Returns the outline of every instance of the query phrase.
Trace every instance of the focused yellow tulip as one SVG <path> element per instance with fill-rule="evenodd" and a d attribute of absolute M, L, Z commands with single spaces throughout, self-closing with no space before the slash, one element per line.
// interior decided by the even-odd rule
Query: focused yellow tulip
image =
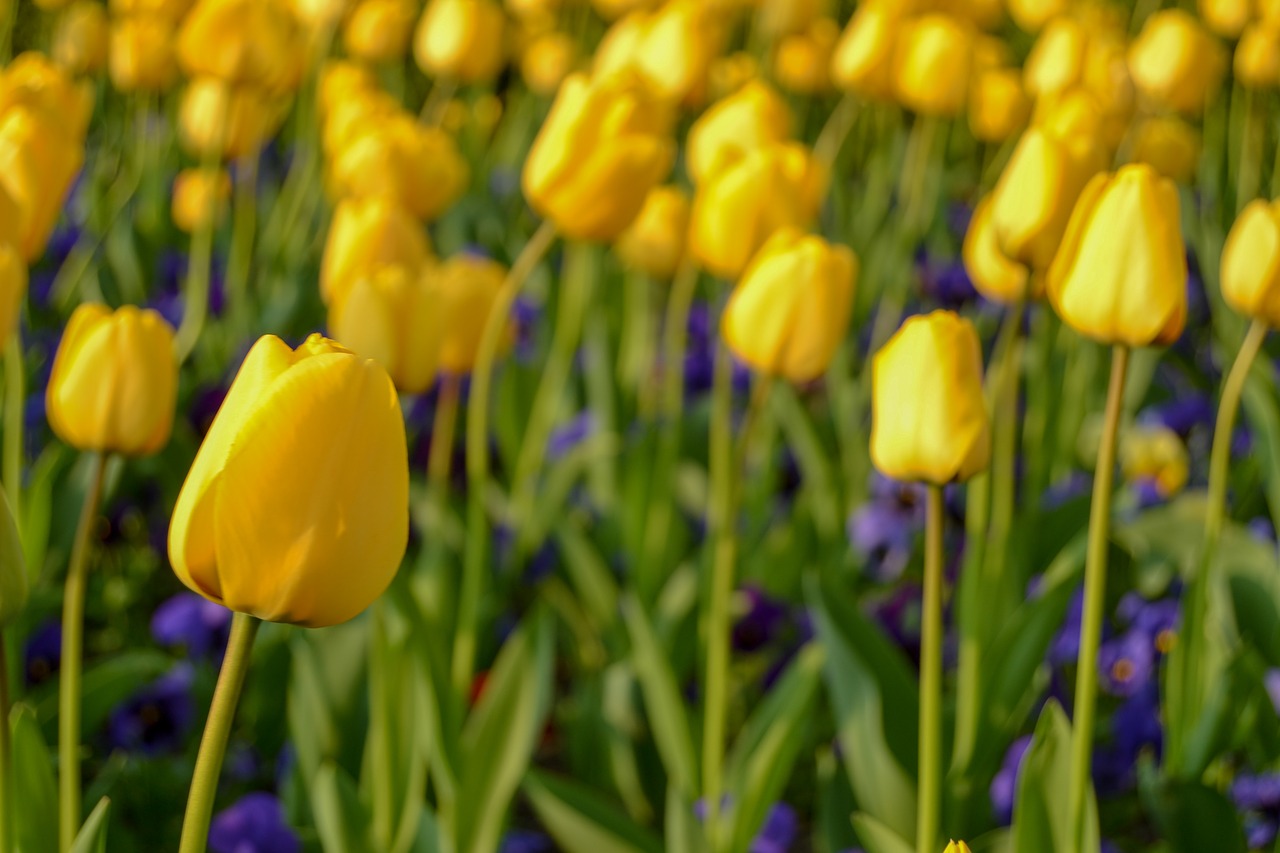
<path fill-rule="evenodd" d="M 690 128 L 686 148 L 686 167 L 691 178 L 696 183 L 703 181 L 726 159 L 736 159 L 746 151 L 784 141 L 790 136 L 791 114 L 783 98 L 765 83 L 757 80 L 748 83 L 737 91 L 710 106 Z"/>
<path fill-rule="evenodd" d="M 1194 116 L 1201 116 L 1207 102 L 1215 95 L 1225 70 L 1226 60 L 1222 46 L 1191 14 L 1178 9 L 1159 11 L 1149 18 L 1129 48 L 1129 69 L 1139 93 L 1154 104 Z"/>
<path fill-rule="evenodd" d="M 387 589 L 403 558 L 408 538 L 408 466 L 404 424 L 395 388 L 383 367 L 315 334 L 295 351 L 275 336 L 264 336 L 251 348 L 196 456 L 176 501 L 169 532 L 169 559 L 178 578 L 192 590 L 228 608 L 266 620 L 321 628 L 353 619 Z"/>
<path fill-rule="evenodd" d="M 343 32 L 344 44 L 349 55 L 364 62 L 373 63 L 386 63 L 401 59 L 406 55 L 417 14 L 417 8 L 413 0 L 361 0 L 345 23 Z"/>
<path fill-rule="evenodd" d="M 223 169 L 204 170 L 198 167 L 184 170 L 175 178 L 171 206 L 171 216 L 176 227 L 186 233 L 194 233 L 202 228 L 216 224 L 225 212 L 231 189 L 230 173 Z"/>
<path fill-rule="evenodd" d="M 178 71 L 176 57 L 173 51 L 174 25 L 163 18 L 154 16 L 133 16 L 117 20 L 112 24 L 110 38 L 109 75 L 113 85 L 120 92 L 132 92 L 136 91 L 159 92 L 169 89 L 175 82 Z"/>
<path fill-rule="evenodd" d="M 491 0 L 429 0 L 414 34 L 414 56 L 419 68 L 428 74 L 453 79 L 463 83 L 485 82 L 493 79 L 500 72 L 505 61 L 505 18 L 501 8 Z"/>
<path fill-rule="evenodd" d="M 634 12 L 615 23 L 605 35 L 596 52 L 595 75 L 608 75 L 627 70 L 643 75 L 663 98 L 700 104 L 706 97 L 710 64 L 721 51 L 722 30 L 712 11 L 702 0 L 667 0 L 654 12 Z"/>
<path fill-rule="evenodd" d="M 28 572 L 20 535 L 7 496 L 0 489 L 0 630 L 4 629 L 25 609 L 29 591 Z"/>
<path fill-rule="evenodd" d="M 661 186 L 650 192 L 639 214 L 631 225 L 619 238 L 615 246 L 618 256 L 626 266 L 657 278 L 668 278 L 673 275 L 684 255 L 690 212 L 690 199 L 682 189 L 672 186 Z"/>
<path fill-rule="evenodd" d="M 912 19 L 903 25 L 893 58 L 893 82 L 895 96 L 903 106 L 921 115 L 954 117 L 963 110 L 968 92 L 973 61 L 974 35 L 971 27 L 964 22 L 946 15 L 931 14 Z"/>
<path fill-rule="evenodd" d="M 1234 74 L 1242 85 L 1254 89 L 1272 89 L 1280 86 L 1280 27 L 1261 23 L 1248 25 L 1236 46 L 1233 63 Z"/>
<path fill-rule="evenodd" d="M 524 164 L 522 184 L 526 199 L 543 216 L 553 221 L 561 233 L 571 239 L 612 241 L 635 219 L 649 191 L 669 173 L 676 149 L 669 134 L 673 115 L 663 102 L 655 97 L 642 78 L 625 75 L 594 79 L 576 73 L 565 80 Z"/>
<path fill-rule="evenodd" d="M 224 83 L 237 86 L 250 86 L 274 92 L 282 92 L 296 89 L 300 82 L 303 69 L 303 43 L 295 17 L 281 0 L 199 0 L 184 20 L 178 34 L 176 49 L 181 67 L 188 76 L 216 78 Z"/>
<path fill-rule="evenodd" d="M 840 36 L 840 29 L 833 20 L 825 17 L 815 20 L 806 30 L 783 37 L 776 48 L 773 60 L 775 74 L 781 86 L 790 91 L 810 95 L 822 93 L 831 88 L 830 68 L 836 44 Z"/>
<path fill-rule="evenodd" d="M 1029 282 L 1033 287 L 1040 279 L 1031 277 L 1025 266 L 1005 256 L 1000 248 L 992 217 L 993 205 L 989 196 L 982 199 L 975 208 L 964 239 L 962 254 L 965 268 L 976 290 L 989 300 L 1009 304 L 1014 304 L 1041 294 L 1028 290 Z"/>
<path fill-rule="evenodd" d="M 1145 164 L 1132 164 L 1113 173 L 1096 175 L 1080 195 L 1060 248 L 1047 274 L 1046 291 L 1050 302 L 1063 321 L 1082 334 L 1100 342 L 1134 347 L 1170 343 L 1181 334 L 1186 318 L 1187 263 L 1179 216 L 1179 197 L 1175 185 Z"/>
<path fill-rule="evenodd" d="M 423 274 L 423 270 L 394 266 L 384 266 L 367 275 L 359 277 L 341 302 L 332 303 L 329 308 L 329 326 L 337 340 L 358 354 L 375 360 L 385 368 L 400 392 L 408 394 L 417 394 L 427 391 L 436 379 L 443 330 L 450 319 L 442 311 L 434 286 L 434 277 Z"/>
<path fill-rule="evenodd" d="M 1189 182 L 1196 173 L 1201 149 L 1200 135 L 1197 129 L 1176 115 L 1145 118 L 1134 131 L 1132 160 L 1149 164 L 1161 174 L 1179 183 Z"/>
<path fill-rule="evenodd" d="M 1221 287 L 1224 300 L 1237 312 L 1261 320 L 1273 328 L 1280 327 L 1280 203 L 1257 199 L 1244 208 L 1231 229 L 1222 252 L 1221 269 Z"/>
<path fill-rule="evenodd" d="M 990 432 L 983 392 L 983 368 L 979 338 L 971 323 L 953 312 L 941 310 L 909 318 L 873 359 L 872 428 L 870 450 L 873 463 L 880 472 L 893 479 L 941 485 L 970 478 L 986 468 L 990 454 Z"/>
<path fill-rule="evenodd" d="M 185 148 L 194 156 L 201 158 L 211 156 L 233 160 L 260 149 L 275 131 L 283 117 L 279 103 L 262 90 L 248 86 L 232 86 L 214 77 L 193 78 L 183 93 L 179 111 L 179 133 Z"/>
<path fill-rule="evenodd" d="M 397 266 L 409 269 L 422 269 L 432 255 L 425 230 L 411 214 L 398 204 L 385 198 L 345 198 L 337 206 L 331 223 L 321 264 L 320 283 L 321 296 L 327 305 L 342 301 L 358 279 L 384 266 Z"/>
<path fill-rule="evenodd" d="M 51 428 L 64 442 L 80 450 L 140 456 L 152 454 L 164 447 L 170 437 L 176 401 L 178 370 L 173 354 L 173 329 L 155 310 L 124 306 L 114 312 L 102 304 L 81 304 L 70 317 L 54 360 L 46 394 L 47 415 Z"/>
<path fill-rule="evenodd" d="M 393 199 L 424 222 L 438 217 L 454 202 L 466 187 L 468 168 L 451 137 L 443 130 L 423 125 L 407 115 L 402 114 L 357 130 L 336 155 L 331 167 L 333 186 L 338 196 L 380 196 Z"/>
<path fill-rule="evenodd" d="M 851 315 L 858 269 L 857 258 L 847 246 L 828 244 L 824 239 L 789 228 L 776 232 L 757 253 L 730 296 L 722 318 L 722 334 L 726 344 L 738 359 L 765 374 L 779 376 L 796 383 L 810 382 L 824 373 L 845 337 Z"/>
<path fill-rule="evenodd" d="M 525 48 L 521 56 L 520 67 L 522 76 L 529 89 L 538 95 L 547 96 L 554 94 L 567 76 L 572 72 L 577 61 L 578 47 L 573 38 L 564 32 L 548 32 L 535 37 Z"/>
<path fill-rule="evenodd" d="M 975 76 L 969 99 L 969 127 L 977 140 L 990 143 L 1002 142 L 1014 136 L 1027 122 L 1031 109 L 1031 103 L 1023 87 L 1021 76 L 1015 68 L 994 68 L 978 72 Z"/>
<path fill-rule="evenodd" d="M 83 141 L 68 135 L 68 130 L 55 116 L 36 107 L 21 104 L 0 112 L 0 185 L 15 204 L 18 211 L 19 231 L 13 235 L 24 258 L 30 263 L 42 254 L 62 208 L 64 199 L 84 160 Z"/>
<path fill-rule="evenodd" d="M 96 0 L 78 0 L 61 14 L 56 27 L 52 55 L 58 63 L 72 73 L 78 75 L 96 74 L 105 68 L 108 54 L 108 21 L 105 7 Z"/>
<path fill-rule="evenodd" d="M 469 373 L 475 365 L 486 324 L 507 274 L 506 268 L 491 259 L 468 253 L 460 253 L 437 265 L 430 267 L 427 272 L 440 313 L 447 319 L 441 335 L 439 361 L 440 370 L 457 375 Z M 512 343 L 511 329 L 500 341 L 500 353 Z"/>
<path fill-rule="evenodd" d="M 1252 17 L 1252 0 L 1198 0 L 1198 9 L 1200 17 L 1208 28 L 1220 37 L 1231 39 L 1239 37 Z"/>
<path fill-rule="evenodd" d="M 894 89 L 893 58 L 904 16 L 894 5 L 882 4 L 861 4 L 844 31 L 835 48 L 832 59 L 831 78 L 838 88 L 874 100 L 887 101 L 892 99 Z"/>
<path fill-rule="evenodd" d="M 9 338 L 17 328 L 28 285 L 28 271 L 27 266 L 16 246 L 7 242 L 0 242 L 0 349 L 7 345 Z"/>
<path fill-rule="evenodd" d="M 698 186 L 692 210 L 689 249 L 695 259 L 713 273 L 727 279 L 737 279 L 760 248 L 773 233 L 785 227 L 805 228 L 817 217 L 826 178 L 807 147 L 797 143 L 783 143 L 753 149 L 723 164 Z"/>

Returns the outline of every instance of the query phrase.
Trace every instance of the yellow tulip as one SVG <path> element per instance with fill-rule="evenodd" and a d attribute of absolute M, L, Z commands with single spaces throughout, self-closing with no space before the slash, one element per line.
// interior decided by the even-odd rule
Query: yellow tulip
<path fill-rule="evenodd" d="M 112 25 L 110 38 L 109 75 L 113 85 L 120 93 L 137 91 L 156 92 L 164 91 L 171 87 L 176 79 L 178 70 L 172 47 L 175 25 L 158 16 L 136 16 L 117 20 Z"/>
<path fill-rule="evenodd" d="M 329 310 L 329 326 L 337 340 L 358 354 L 372 359 L 384 367 L 399 390 L 407 394 L 419 394 L 431 388 L 437 373 L 442 331 L 450 320 L 440 308 L 431 277 L 424 275 L 422 270 L 395 266 L 384 266 L 367 275 L 359 277 L 341 302 L 331 303 Z"/>
<path fill-rule="evenodd" d="M 347 20 L 343 32 L 344 44 L 349 55 L 364 62 L 375 63 L 385 63 L 401 59 L 405 56 L 417 14 L 416 5 L 410 0 L 361 0 Z"/>
<path fill-rule="evenodd" d="M 987 468 L 990 452 L 990 432 L 983 392 L 982 356 L 977 334 L 971 323 L 951 311 L 940 311 L 910 317 L 874 357 L 871 454 L 875 467 L 888 477 L 905 481 L 923 481 L 937 485 L 965 480 Z"/>
<path fill-rule="evenodd" d="M 1189 454 L 1186 446 L 1177 433 L 1162 425 L 1136 427 L 1126 432 L 1121 442 L 1119 452 L 1121 470 L 1126 480 L 1131 483 L 1150 483 L 1161 498 L 1167 499 L 1181 492 L 1189 478 Z"/>
<path fill-rule="evenodd" d="M 818 18 L 807 30 L 784 37 L 777 46 L 773 61 L 776 76 L 780 84 L 790 91 L 802 94 L 817 94 L 831 89 L 830 67 L 836 43 L 840 35 L 840 30 L 834 21 L 828 18 Z"/>
<path fill-rule="evenodd" d="M 229 173 L 222 169 L 209 170 L 192 168 L 181 171 L 174 181 L 171 213 L 174 224 L 180 230 L 189 234 L 216 223 L 224 215 L 231 190 L 231 181 Z"/>
<path fill-rule="evenodd" d="M 1215 94 L 1222 77 L 1226 63 L 1222 46 L 1200 24 L 1193 16 L 1183 10 L 1172 9 L 1158 12 L 1149 18 L 1129 49 L 1129 69 L 1139 93 L 1155 104 L 1194 116 L 1202 115 L 1206 104 Z"/>
<path fill-rule="evenodd" d="M 506 0 L 505 7 L 515 18 L 537 20 L 552 18 L 560 8 L 563 0 Z"/>
<path fill-rule="evenodd" d="M 276 92 L 295 90 L 301 81 L 303 45 L 295 18 L 280 0 L 200 0 L 184 19 L 178 34 L 176 49 L 181 67 L 189 77 L 209 76 L 235 86 L 251 86 Z"/>
<path fill-rule="evenodd" d="M 458 375 L 469 373 L 474 368 L 486 322 L 507 274 L 506 268 L 490 259 L 468 253 L 460 253 L 428 269 L 427 274 L 431 281 L 439 312 L 447 319 L 440 340 L 439 366 L 442 371 Z M 511 344 L 512 339 L 509 333 L 501 340 L 502 350 Z"/>
<path fill-rule="evenodd" d="M 28 572 L 21 540 L 15 519 L 4 491 L 0 489 L 0 630 L 5 629 L 25 608 L 29 593 Z"/>
<path fill-rule="evenodd" d="M 993 206 L 989 195 L 980 201 L 974 211 L 965 236 L 962 253 L 965 268 L 976 290 L 989 300 L 1009 304 L 1015 304 L 1030 297 L 1039 297 L 1039 293 L 1028 291 L 1028 284 L 1035 285 L 1039 279 L 1031 277 L 1026 267 L 1006 257 L 1000 249 L 992 216 Z"/>
<path fill-rule="evenodd" d="M 318 77 L 317 97 L 322 119 L 326 119 L 335 111 L 345 104 L 379 91 L 377 78 L 368 67 L 353 61 L 330 59 L 323 64 Z"/>
<path fill-rule="evenodd" d="M 1280 27 L 1259 23 L 1248 25 L 1241 36 L 1234 53 L 1234 74 L 1243 86 L 1256 89 L 1270 89 L 1280 86 Z"/>
<path fill-rule="evenodd" d="M 710 8 L 700 0 L 669 0 L 652 13 L 635 12 L 614 24 L 605 35 L 596 52 L 595 75 L 608 75 L 627 70 L 642 74 L 661 96 L 672 100 L 699 103 L 705 99 L 710 63 L 720 52 L 722 37 L 721 27 Z"/>
<path fill-rule="evenodd" d="M 451 78 L 464 83 L 486 82 L 493 79 L 501 70 L 505 60 L 504 34 L 505 18 L 500 7 L 490 0 L 429 0 L 414 35 L 414 55 L 419 68 L 429 75 Z"/>
<path fill-rule="evenodd" d="M 113 17 L 118 18 L 133 16 L 161 18 L 171 23 L 179 21 L 187 14 L 193 4 L 193 0 L 109 0 L 109 7 Z"/>
<path fill-rule="evenodd" d="M 739 51 L 725 56 L 719 57 L 712 62 L 709 73 L 709 85 L 711 97 L 718 100 L 727 98 L 750 84 L 759 80 L 759 64 L 755 57 L 743 51 Z"/>
<path fill-rule="evenodd" d="M 164 447 L 170 437 L 176 400 L 178 370 L 173 355 L 173 330 L 156 311 L 127 306 L 114 311 L 100 304 L 80 304 L 70 318 L 54 360 L 46 394 L 47 415 L 51 428 L 64 442 L 80 450 L 119 453 L 132 456 L 150 455 Z"/>
<path fill-rule="evenodd" d="M 1037 32 L 1051 20 L 1067 11 L 1071 4 L 1071 0 L 1007 0 L 1007 11 L 1018 27 L 1027 32 Z"/>
<path fill-rule="evenodd" d="M 1179 218 L 1179 196 L 1174 184 L 1143 163 L 1094 177 L 1081 194 L 1056 257 L 1048 271 L 1046 290 L 1049 300 L 1063 321 L 1085 336 L 1107 344 L 1120 344 L 1132 347 L 1171 343 L 1180 335 L 1185 322 L 1187 265 Z"/>
<path fill-rule="evenodd" d="M 722 334 L 726 344 L 739 360 L 766 374 L 780 376 L 797 383 L 810 382 L 823 374 L 845 336 L 852 310 L 858 264 L 854 253 L 845 246 L 828 244 L 824 239 L 789 228 L 776 232 L 756 255 L 731 294 L 722 318 Z"/>
<path fill-rule="evenodd" d="M 1134 132 L 1134 137 L 1132 158 L 1134 162 L 1143 162 L 1149 164 L 1164 176 L 1181 183 L 1189 182 L 1195 176 L 1200 154 L 1200 136 L 1197 129 L 1175 115 L 1145 118 Z"/>
<path fill-rule="evenodd" d="M 695 184 L 704 181 L 725 159 L 734 160 L 749 150 L 785 141 L 790 135 L 791 113 L 784 100 L 764 82 L 756 80 L 748 83 L 734 93 L 710 106 L 690 128 L 686 148 L 686 168 Z"/>
<path fill-rule="evenodd" d="M 1271 327 L 1280 327 L 1280 203 L 1256 199 L 1244 208 L 1228 235 L 1222 254 L 1221 267 L 1221 287 L 1224 300 L 1235 310 L 1247 316 L 1261 320 Z"/>
<path fill-rule="evenodd" d="M 404 423 L 394 386 L 381 366 L 315 334 L 295 351 L 273 335 L 261 338 L 248 354 L 196 456 L 177 499 L 169 531 L 169 557 L 177 577 L 192 590 L 235 611 L 272 621 L 322 627 L 350 621 L 386 590 L 403 559 L 408 537 L 408 470 Z"/>
<path fill-rule="evenodd" d="M 105 7 L 96 0 L 79 0 L 67 9 L 60 16 L 54 35 L 53 56 L 58 63 L 73 74 L 82 75 L 94 74 L 106 67 L 108 48 L 108 22 Z"/>
<path fill-rule="evenodd" d="M 1239 37 L 1252 17 L 1252 0 L 1199 0 L 1198 7 L 1200 17 L 1208 28 L 1220 37 L 1231 39 Z"/>
<path fill-rule="evenodd" d="M 899 33 L 903 25 L 903 14 L 892 5 L 880 4 L 860 6 L 848 24 L 835 48 L 832 60 L 831 77 L 836 86 L 845 91 L 853 92 L 872 100 L 888 101 L 894 97 L 893 56 Z"/>
<path fill-rule="evenodd" d="M 613 240 L 635 219 L 649 191 L 669 173 L 674 157 L 674 145 L 669 135 L 672 115 L 663 103 L 654 97 L 642 78 L 621 75 L 600 79 L 575 73 L 565 80 L 525 162 L 521 181 L 526 199 L 543 216 L 552 220 L 563 235 L 578 240 Z"/>
<path fill-rule="evenodd" d="M 971 851 L 967 844 L 963 841 L 957 842 L 952 839 L 942 853 L 971 853 Z"/>
<path fill-rule="evenodd" d="M 756 8 L 757 24 L 762 32 L 768 35 L 778 37 L 799 32 L 806 28 L 826 10 L 827 0 L 745 0 Z"/>
<path fill-rule="evenodd" d="M 539 95 L 548 96 L 554 93 L 573 69 L 577 59 L 577 44 L 568 34 L 561 32 L 549 32 L 534 38 L 525 48 L 521 56 L 520 67 L 523 78 L 530 90 Z"/>
<path fill-rule="evenodd" d="M 661 0 L 591 0 L 591 4 L 600 15 L 610 21 L 635 11 L 649 9 L 657 6 Z"/>
<path fill-rule="evenodd" d="M 466 187 L 468 168 L 451 137 L 443 130 L 423 125 L 407 115 L 402 114 L 359 129 L 336 155 L 331 168 L 334 189 L 339 196 L 381 196 L 396 200 L 406 209 L 424 221 L 438 217 L 453 203 Z"/>
<path fill-rule="evenodd" d="M 398 266 L 410 269 L 421 269 L 432 256 L 426 233 L 421 224 L 407 211 L 395 202 L 382 198 L 345 198 L 336 208 L 329 231 L 321 265 L 320 280 L 321 295 L 326 305 L 342 301 L 358 279 L 384 266 Z"/>
<path fill-rule="evenodd" d="M 786 227 L 806 227 L 817 217 L 825 180 L 822 171 L 806 147 L 796 142 L 757 148 L 723 164 L 699 185 L 692 210 L 689 243 L 692 256 L 715 275 L 734 280 L 740 275 L 756 252 L 774 232 Z"/>
<path fill-rule="evenodd" d="M 318 36 L 323 40 L 327 40 L 330 34 L 335 31 L 343 19 L 351 10 L 356 0 L 288 0 L 288 4 L 297 21 L 308 30 L 313 38 Z"/>
<path fill-rule="evenodd" d="M 409 117 L 398 101 L 379 88 L 366 89 L 356 89 L 326 108 L 322 130 L 322 145 L 326 157 L 336 158 L 353 138 L 383 123 Z"/>
<path fill-rule="evenodd" d="M 1026 124 L 1031 108 L 1030 100 L 1024 90 L 1021 77 L 1017 70 L 1009 68 L 994 68 L 981 71 L 976 74 L 969 100 L 969 126 L 975 137 L 982 142 L 998 143 L 1009 139 Z"/>
<path fill-rule="evenodd" d="M 43 113 L 50 128 L 58 127 L 65 136 L 83 141 L 92 114 L 93 96 L 87 81 L 77 82 L 70 77 L 65 70 L 43 55 L 35 52 L 27 52 L 16 57 L 0 75 L 0 116 L 17 107 L 24 107 Z"/>
<path fill-rule="evenodd" d="M 68 137 L 67 129 L 51 114 L 26 105 L 10 107 L 0 115 L 0 185 L 16 205 L 20 230 L 7 236 L 16 240 L 23 257 L 30 263 L 43 254 L 46 244 L 61 211 L 66 194 L 83 161 L 84 155 L 82 141 Z"/>
<path fill-rule="evenodd" d="M 7 345 L 9 338 L 17 328 L 23 303 L 27 292 L 28 278 L 27 266 L 16 246 L 3 241 L 0 245 L 0 349 Z"/>
<path fill-rule="evenodd" d="M 264 91 L 250 86 L 232 86 L 216 78 L 207 76 L 192 79 L 183 94 L 179 111 L 179 133 L 185 148 L 194 156 L 201 158 L 208 156 L 235 159 L 261 148 L 275 131 L 283 117 L 279 104 Z"/>
<path fill-rule="evenodd" d="M 963 22 L 945 15 L 931 14 L 910 20 L 903 25 L 893 58 L 893 83 L 895 96 L 903 106 L 922 115 L 954 117 L 963 109 L 968 91 L 973 57 L 974 38 L 971 28 Z"/>
<path fill-rule="evenodd" d="M 619 238 L 615 246 L 618 256 L 627 267 L 658 278 L 668 278 L 673 275 L 684 255 L 690 212 L 690 201 L 685 191 L 673 186 L 657 187 L 650 192 L 639 214 L 631 225 Z"/>

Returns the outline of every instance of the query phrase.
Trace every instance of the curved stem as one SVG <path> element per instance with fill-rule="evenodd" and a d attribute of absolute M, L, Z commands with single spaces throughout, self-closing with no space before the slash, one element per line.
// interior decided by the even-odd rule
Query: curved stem
<path fill-rule="evenodd" d="M 3 625 L 0 628 L 0 853 L 11 853 L 13 846 L 12 817 L 14 813 L 12 797 L 13 786 L 10 753 L 10 713 L 9 676 L 7 650 Z"/>
<path fill-rule="evenodd" d="M 845 93 L 821 130 L 813 146 L 814 159 L 824 167 L 829 170 L 835 162 L 857 116 L 857 98 L 851 93 Z"/>
<path fill-rule="evenodd" d="M 456 375 L 449 374 L 442 376 L 434 417 L 428 463 L 428 491 L 442 511 L 448 494 L 449 478 L 459 402 L 459 379 Z"/>
<path fill-rule="evenodd" d="M 1217 417 L 1211 451 L 1208 487 L 1208 504 L 1206 512 L 1204 550 L 1211 554 L 1220 537 L 1226 510 L 1226 495 L 1229 471 L 1232 436 L 1245 384 L 1251 368 L 1259 353 L 1268 331 L 1267 325 L 1256 319 L 1251 323 L 1231 369 L 1224 382 Z M 1200 568 L 1202 574 L 1205 568 L 1203 563 Z"/>
<path fill-rule="evenodd" d="M 235 613 L 233 619 L 231 632 L 200 745 L 185 811 L 179 853 L 205 853 L 218 781 L 235 712 L 247 672 L 253 644 L 260 622 L 257 618 L 244 613 Z"/>
<path fill-rule="evenodd" d="M 451 668 L 456 700 L 465 704 L 472 676 L 476 651 L 476 624 L 486 568 L 488 527 L 485 509 L 484 492 L 487 486 L 489 462 L 488 452 L 489 400 L 494 362 L 502 333 L 507 325 L 511 309 L 523 284 L 550 247 L 556 235 L 554 223 L 547 219 L 530 239 L 510 269 L 490 309 L 472 373 L 466 424 L 466 451 L 468 482 L 466 547 Z"/>
<path fill-rule="evenodd" d="M 96 523 L 108 456 L 100 452 L 93 461 L 93 471 L 78 524 L 65 583 L 62 624 L 62 653 L 60 669 L 59 708 L 59 840 L 61 853 L 67 853 L 72 846 L 81 821 L 80 732 L 81 675 L 83 643 L 83 622 L 88 559 L 91 546 L 90 535 Z"/>
<path fill-rule="evenodd" d="M 25 399 L 25 373 L 20 329 L 14 329 L 4 353 L 5 395 L 3 452 L 3 485 L 16 521 L 20 521 L 23 466 L 23 443 Z"/>
<path fill-rule="evenodd" d="M 943 560 L 943 491 L 941 486 L 930 484 L 927 490 L 926 541 L 922 611 L 921 642 L 919 741 L 917 840 L 917 853 L 936 853 L 941 809 L 942 750 L 942 650 L 943 637 L 942 614 Z"/>
<path fill-rule="evenodd" d="M 1083 836 L 1083 828 L 1090 778 L 1098 673 L 1097 661 L 1105 600 L 1112 493 L 1117 441 L 1130 350 L 1117 344 L 1113 349 L 1112 363 L 1103 428 L 1096 463 L 1087 545 L 1084 592 L 1084 605 L 1081 628 L 1073 724 L 1069 817 L 1076 850 Z"/>

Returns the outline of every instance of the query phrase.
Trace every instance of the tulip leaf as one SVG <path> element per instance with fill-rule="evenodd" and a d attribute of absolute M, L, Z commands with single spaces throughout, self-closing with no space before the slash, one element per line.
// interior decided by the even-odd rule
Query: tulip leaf
<path fill-rule="evenodd" d="M 914 847 L 891 829 L 868 814 L 859 812 L 852 816 L 852 822 L 861 842 L 869 853 L 915 853 Z"/>
<path fill-rule="evenodd" d="M 596 624 L 597 628 L 607 628 L 615 622 L 617 617 L 618 585 L 602 557 L 576 524 L 564 522 L 557 528 L 557 542 L 564 560 L 564 566 L 575 591 Z"/>
<path fill-rule="evenodd" d="M 47 555 L 54 509 L 53 490 L 56 478 L 61 469 L 65 448 L 59 444 L 52 444 L 45 449 L 29 472 L 24 497 L 19 510 L 21 535 L 29 578 L 34 584 L 42 573 Z"/>
<path fill-rule="evenodd" d="M 1148 810 L 1154 817 L 1172 853 L 1202 853 L 1208 849 L 1218 853 L 1245 853 L 1246 845 L 1239 816 L 1231 803 L 1220 793 L 1199 783 L 1160 778 L 1149 761 L 1139 765 L 1139 789 Z"/>
<path fill-rule="evenodd" d="M 21 807 L 15 810 L 14 821 L 17 849 L 23 853 L 42 853 L 58 849 L 58 795 L 54 773 L 54 760 L 45 742 L 33 710 L 25 705 L 15 705 L 10 716 L 12 738 L 11 747 L 12 772 Z"/>
<path fill-rule="evenodd" d="M 369 820 L 354 783 L 346 772 L 333 761 L 324 761 L 312 784 L 310 793 L 317 832 L 325 853 L 361 853 L 372 848 L 368 831 Z"/>
<path fill-rule="evenodd" d="M 594 790 L 575 782 L 530 770 L 525 779 L 523 789 L 540 821 L 561 848 L 569 853 L 659 853 L 663 848 L 661 842 L 621 813 L 614 805 Z"/>
<path fill-rule="evenodd" d="M 98 803 L 78 832 L 71 848 L 71 853 L 105 853 L 108 824 L 108 817 L 110 809 L 110 799 L 104 796 Z"/>
<path fill-rule="evenodd" d="M 696 817 L 692 803 L 687 795 L 674 786 L 669 784 L 667 790 L 664 840 L 666 853 L 705 853 L 709 849 L 701 823 Z"/>
<path fill-rule="evenodd" d="M 1056 700 L 1050 700 L 1043 709 L 1019 774 L 1012 831 L 1014 850 L 1038 851 L 1042 853 L 1096 853 L 1100 848 L 1097 809 L 1091 786 L 1088 792 L 1083 843 L 1078 851 L 1074 849 L 1074 830 L 1066 804 L 1070 801 L 1072 729 L 1064 712 Z"/>

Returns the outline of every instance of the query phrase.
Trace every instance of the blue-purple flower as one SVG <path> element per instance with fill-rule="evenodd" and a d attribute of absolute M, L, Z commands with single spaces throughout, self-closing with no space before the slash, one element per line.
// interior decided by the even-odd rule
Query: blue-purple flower
<path fill-rule="evenodd" d="M 159 679 L 142 688 L 112 712 L 108 722 L 108 738 L 113 747 L 152 755 L 181 750 L 196 721 L 196 703 L 192 695 L 193 673 L 189 665 L 180 664 Z"/>
<path fill-rule="evenodd" d="M 220 657 L 229 637 L 231 618 L 231 613 L 228 609 L 197 594 L 189 592 L 181 592 L 168 599 L 157 608 L 151 620 L 151 633 L 156 642 L 164 646 L 181 648 L 193 659 L 215 659 Z"/>
<path fill-rule="evenodd" d="M 298 836 L 286 821 L 282 805 L 276 797 L 268 793 L 256 792 L 247 795 L 214 817 L 209 834 L 209 846 L 212 853 L 300 853 L 301 844 Z"/>
<path fill-rule="evenodd" d="M 994 777 L 989 789 L 993 815 L 1000 825 L 1009 825 L 1012 820 L 1019 776 L 1025 756 L 1032 742 L 1032 737 L 1028 735 L 1020 737 L 1014 741 L 1006 752 L 1000 769 Z"/>

